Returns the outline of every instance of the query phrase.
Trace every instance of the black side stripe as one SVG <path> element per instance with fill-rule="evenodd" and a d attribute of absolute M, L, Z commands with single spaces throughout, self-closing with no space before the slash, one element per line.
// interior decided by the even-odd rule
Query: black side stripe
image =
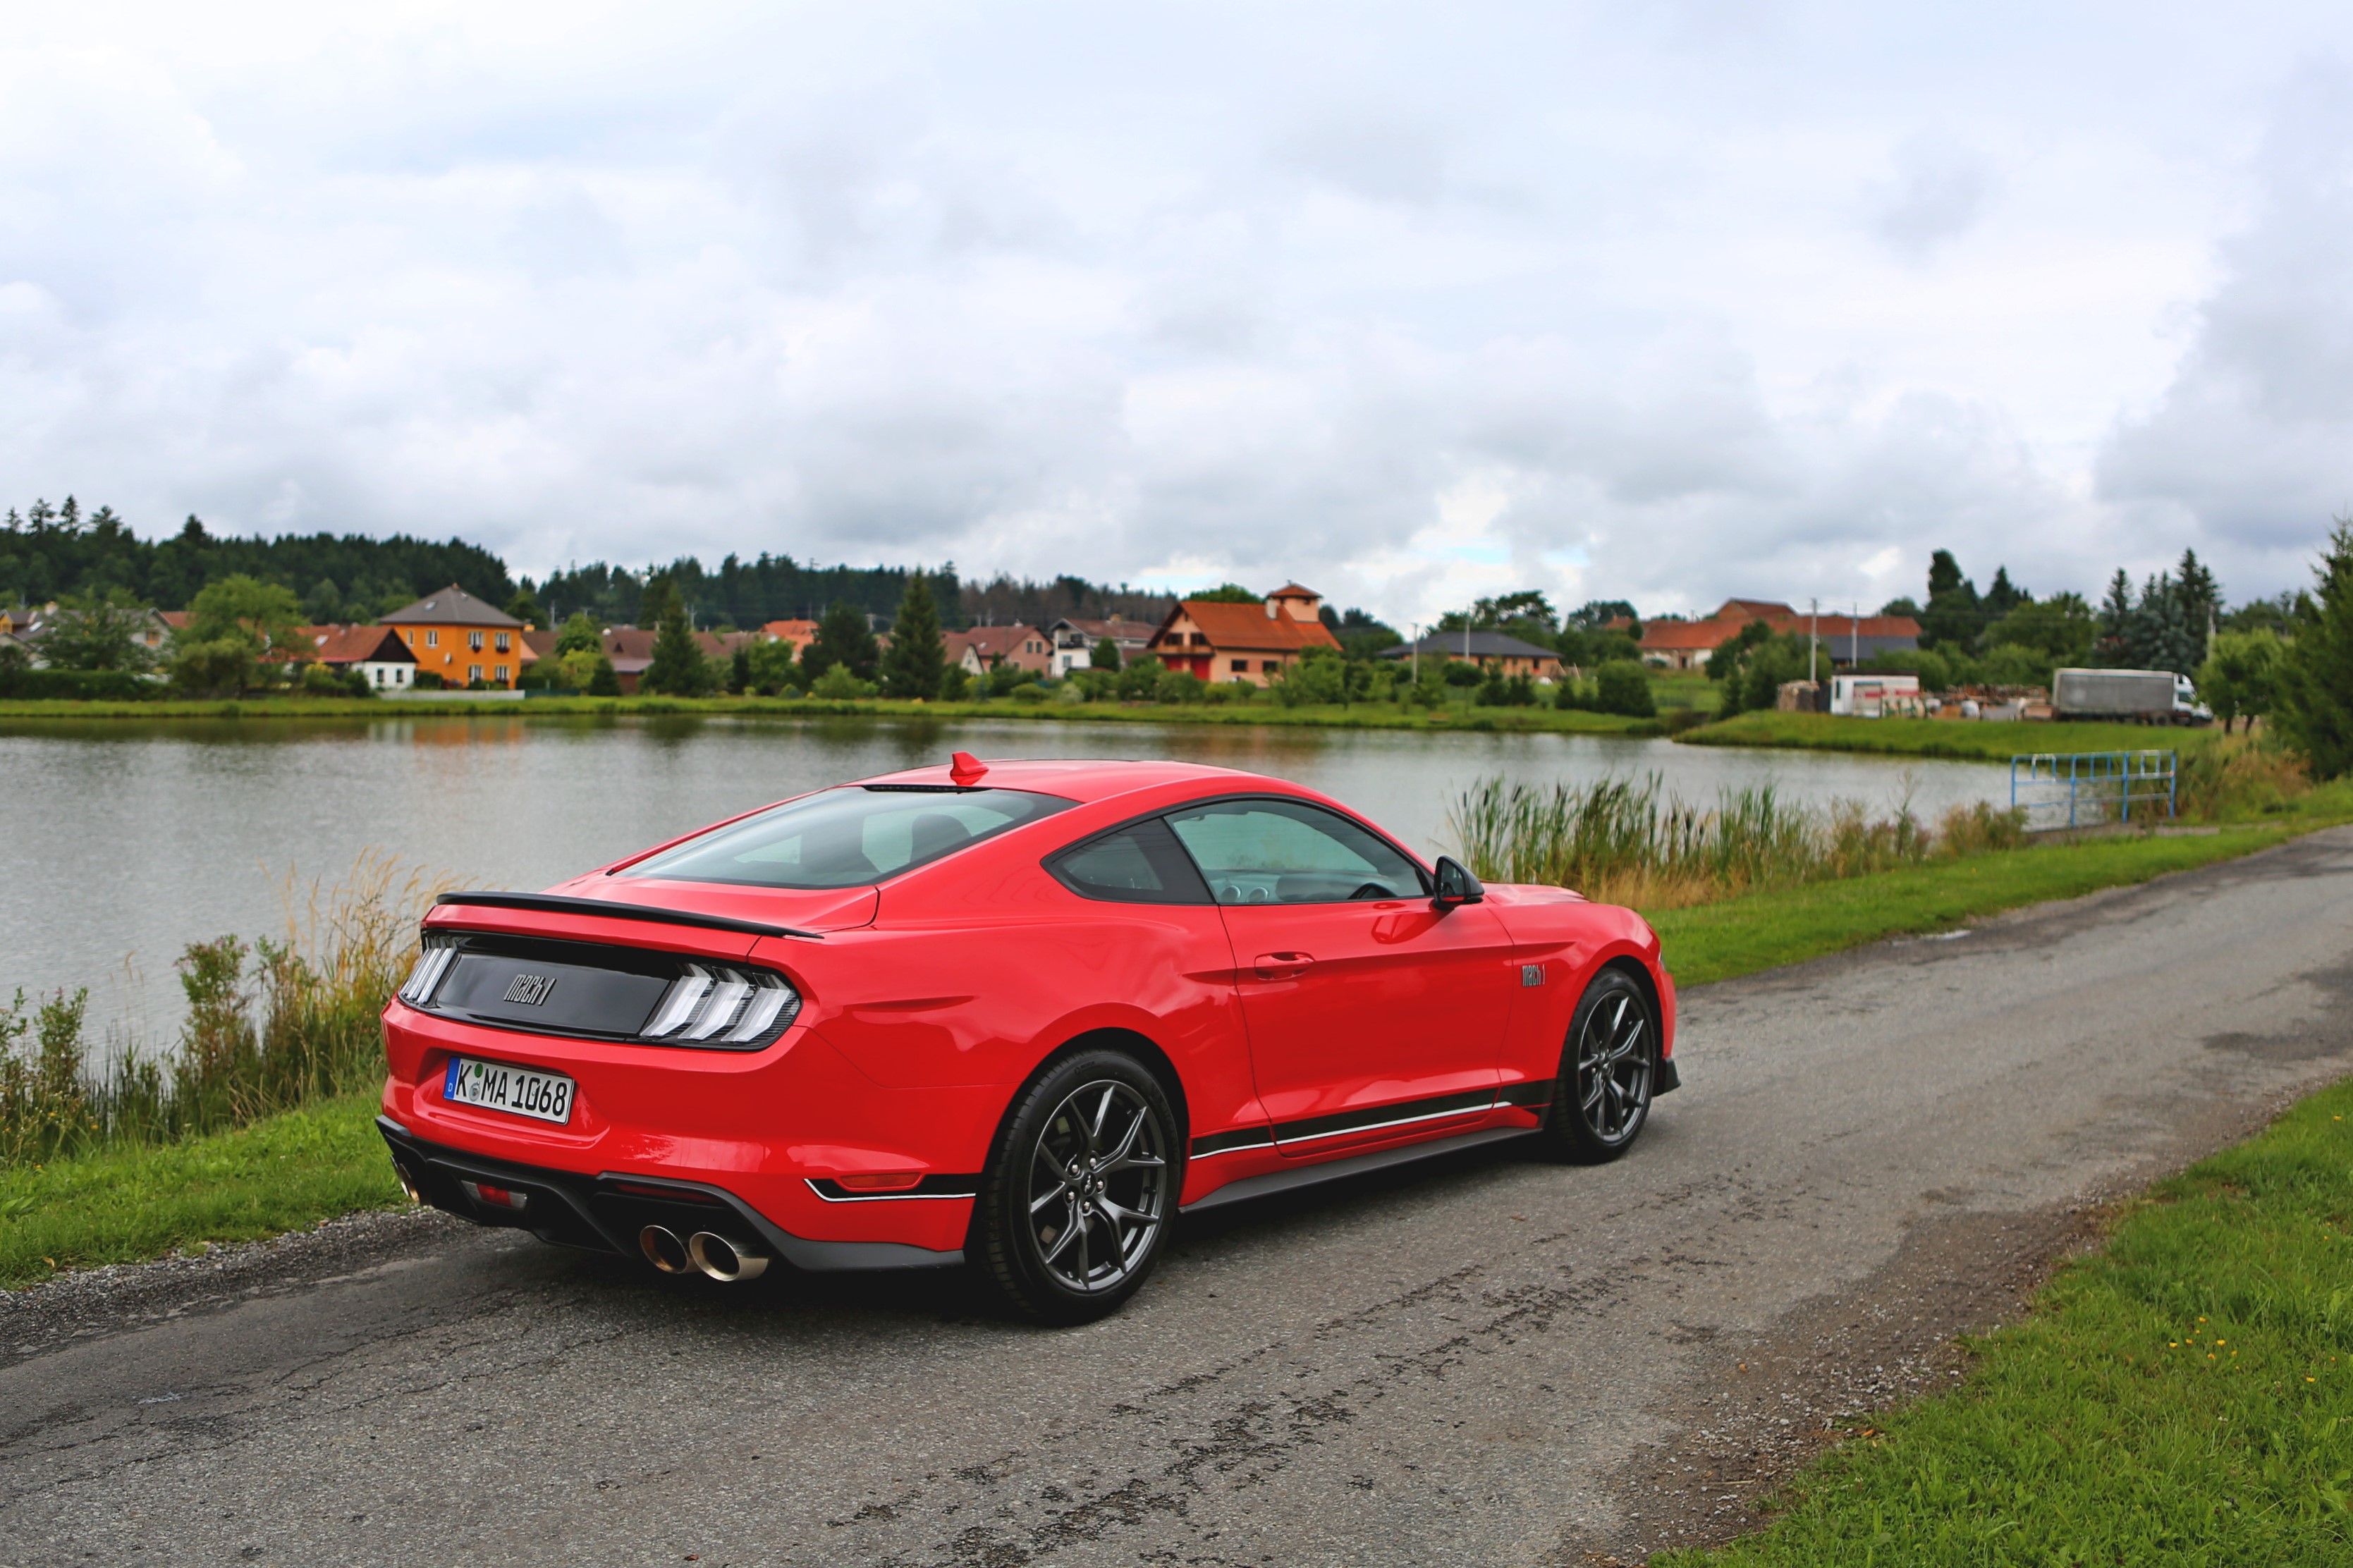
<path fill-rule="evenodd" d="M 822 1198 L 831 1202 L 860 1202 L 926 1198 L 961 1198 L 976 1196 L 982 1178 L 972 1174 L 932 1174 L 925 1176 L 912 1188 L 891 1192 L 850 1191 L 833 1179 L 807 1178 L 807 1184 Z"/>
<path fill-rule="evenodd" d="M 1482 1089 L 1299 1120 L 1269 1127 L 1242 1128 L 1194 1139 L 1189 1152 L 1196 1158 L 1234 1150 L 1261 1148 L 1279 1142 L 1292 1143 L 1392 1125 L 1403 1125 L 1503 1106 L 1538 1106 L 1550 1103 L 1554 1086 L 1549 1081 L 1509 1086 L 1503 1091 Z"/>
<path fill-rule="evenodd" d="M 1235 1150 L 1270 1147 L 1275 1140 L 1270 1128 L 1260 1126 L 1237 1129 L 1201 1136 L 1193 1140 L 1190 1146 L 1190 1156 L 1197 1158 Z"/>
<path fill-rule="evenodd" d="M 1530 1080 L 1505 1086 L 1499 1095 L 1499 1104 L 1532 1109 L 1541 1109 L 1549 1105 L 1556 1094 L 1557 1079 Z"/>

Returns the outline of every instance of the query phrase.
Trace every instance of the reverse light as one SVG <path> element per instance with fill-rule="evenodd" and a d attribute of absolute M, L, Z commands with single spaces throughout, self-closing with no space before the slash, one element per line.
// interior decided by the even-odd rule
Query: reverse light
<path fill-rule="evenodd" d="M 458 1184 L 475 1201 L 485 1205 L 520 1211 L 528 1207 L 529 1194 L 502 1187 L 462 1179 Z"/>

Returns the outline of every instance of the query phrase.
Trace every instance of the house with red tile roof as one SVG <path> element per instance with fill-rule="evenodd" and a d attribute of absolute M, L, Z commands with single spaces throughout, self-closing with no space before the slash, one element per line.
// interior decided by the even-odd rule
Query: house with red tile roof
<path fill-rule="evenodd" d="M 1048 634 L 1037 627 L 1023 626 L 974 627 L 964 631 L 943 632 L 942 638 L 945 661 L 976 676 L 1002 665 L 1046 676 L 1053 665 L 1053 645 Z"/>
<path fill-rule="evenodd" d="M 1188 673 L 1210 683 L 1241 682 L 1262 687 L 1296 664 L 1309 647 L 1324 647 L 1339 652 L 1339 641 L 1320 618 L 1322 595 L 1292 583 L 1253 605 L 1187 599 L 1178 602 L 1145 649 L 1169 669 Z"/>
<path fill-rule="evenodd" d="M 1717 647 L 1737 636 L 1750 623 L 1762 620 L 1776 633 L 1818 636 L 1829 663 L 1841 668 L 1888 653 L 1917 651 L 1922 628 L 1913 617 L 1895 616 L 1854 616 L 1831 614 L 1810 616 L 1782 602 L 1731 598 L 1704 620 L 1653 619 L 1643 622 L 1640 648 L 1644 662 L 1662 668 L 1686 669 L 1701 668 Z"/>
<path fill-rule="evenodd" d="M 380 625 L 321 626 L 302 627 L 302 635 L 311 646 L 307 653 L 298 648 L 293 655 L 295 664 L 318 663 L 342 673 L 356 670 L 371 688 L 385 690 L 409 690 L 419 662 L 408 644 L 396 628 Z"/>

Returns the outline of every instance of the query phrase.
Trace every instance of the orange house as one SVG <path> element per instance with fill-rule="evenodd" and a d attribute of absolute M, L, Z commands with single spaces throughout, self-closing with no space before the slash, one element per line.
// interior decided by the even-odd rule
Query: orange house
<path fill-rule="evenodd" d="M 418 674 L 437 674 L 448 688 L 465 688 L 478 681 L 490 688 L 512 689 L 525 661 L 534 657 L 523 642 L 524 623 L 453 585 L 380 618 L 380 624 L 396 627 L 416 658 Z"/>
<path fill-rule="evenodd" d="M 1145 648 L 1169 670 L 1190 673 L 1210 683 L 1241 682 L 1262 687 L 1293 666 L 1311 646 L 1339 649 L 1338 640 L 1320 618 L 1321 596 L 1293 583 L 1277 590 L 1259 605 L 1190 600 L 1179 602 Z"/>

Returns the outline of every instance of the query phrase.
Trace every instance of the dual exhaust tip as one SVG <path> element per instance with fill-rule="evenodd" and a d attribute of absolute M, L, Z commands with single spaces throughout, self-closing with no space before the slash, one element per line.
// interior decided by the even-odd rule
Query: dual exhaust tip
<path fill-rule="evenodd" d="M 739 1242 L 710 1231 L 698 1232 L 684 1239 L 668 1226 L 649 1224 L 639 1231 L 638 1245 L 647 1260 L 661 1273 L 679 1276 L 698 1270 L 717 1281 L 733 1282 L 756 1279 L 768 1268 L 769 1258 Z"/>

